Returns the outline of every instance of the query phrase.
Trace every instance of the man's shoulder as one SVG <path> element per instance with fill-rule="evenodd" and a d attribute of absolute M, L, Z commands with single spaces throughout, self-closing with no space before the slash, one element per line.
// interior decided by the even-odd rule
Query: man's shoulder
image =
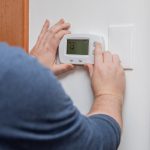
<path fill-rule="evenodd" d="M 3 48 L 9 47 L 9 45 L 8 44 L 4 42 L 0 42 L 0 49 L 3 50 Z"/>
<path fill-rule="evenodd" d="M 35 94 L 39 93 L 38 94 L 42 93 L 42 95 L 45 91 L 45 87 L 47 89 L 51 89 L 50 84 L 51 86 L 55 84 L 56 80 L 51 71 L 47 69 L 40 64 L 37 59 L 30 56 L 21 48 L 17 47 L 13 47 L 8 45 L 4 43 L 0 43 L 0 80 L 1 86 L 0 91 L 1 93 L 2 88 L 7 87 L 7 89 L 8 89 L 16 93 L 16 92 L 20 91 L 20 94 L 25 95 L 26 91 L 25 89 L 28 89 L 32 95 L 31 91 L 35 91 L 34 95 Z"/>
<path fill-rule="evenodd" d="M 41 82 L 36 82 L 36 84 L 42 84 L 45 80 L 45 83 L 47 83 L 47 79 L 52 80 L 55 78 L 51 71 L 40 64 L 37 59 L 30 56 L 22 49 L 23 48 L 10 46 L 8 44 L 4 43 L 0 43 L 0 66 L 1 70 L 0 75 L 0 81 L 1 81 L 8 79 L 17 83 L 21 83 L 23 84 L 28 81 L 28 84 L 30 84 L 34 82 L 34 80 L 39 81 L 43 81 Z"/>
<path fill-rule="evenodd" d="M 27 55 L 23 50 L 22 48 L 18 47 L 9 46 L 7 43 L 0 43 L 0 66 L 3 68 L 2 66 L 6 65 L 4 66 L 7 68 L 6 66 L 10 66 L 11 68 L 11 64 L 12 65 L 20 59 L 24 57 L 27 57 Z"/>
<path fill-rule="evenodd" d="M 6 70 L 10 69 L 9 70 L 15 71 L 19 70 L 19 72 L 24 70 L 26 72 L 28 72 L 28 70 L 33 70 L 35 68 L 41 68 L 41 64 L 39 64 L 37 59 L 30 56 L 23 50 L 23 48 L 15 46 L 11 46 L 6 43 L 0 43 L 0 68 L 4 70 L 4 69 Z"/>
<path fill-rule="evenodd" d="M 23 48 L 15 46 L 10 46 L 9 44 L 2 42 L 0 42 L 0 53 L 3 54 L 7 53 L 8 54 L 12 49 L 14 53 L 17 53 L 21 51 L 19 50 Z M 10 54 L 11 54 L 11 53 L 10 52 Z"/>

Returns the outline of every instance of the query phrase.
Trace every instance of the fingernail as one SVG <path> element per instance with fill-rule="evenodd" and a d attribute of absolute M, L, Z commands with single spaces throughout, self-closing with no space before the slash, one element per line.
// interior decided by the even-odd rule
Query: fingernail
<path fill-rule="evenodd" d="M 72 25 L 69 23 L 64 23 L 64 25 L 70 27 Z"/>
<path fill-rule="evenodd" d="M 71 65 L 71 68 L 74 69 L 76 67 L 73 65 Z"/>
<path fill-rule="evenodd" d="M 71 31 L 66 32 L 69 34 L 71 34 Z"/>
<path fill-rule="evenodd" d="M 66 21 L 62 18 L 61 17 L 60 22 L 64 23 Z"/>
<path fill-rule="evenodd" d="M 103 48 L 102 49 L 102 44 L 98 42 L 97 44 L 98 45 L 96 46 L 102 50 Z"/>
<path fill-rule="evenodd" d="M 101 44 L 102 43 L 96 42 L 96 45 L 100 46 Z"/>
<path fill-rule="evenodd" d="M 49 24 L 49 20 L 47 19 L 46 18 L 45 24 Z"/>

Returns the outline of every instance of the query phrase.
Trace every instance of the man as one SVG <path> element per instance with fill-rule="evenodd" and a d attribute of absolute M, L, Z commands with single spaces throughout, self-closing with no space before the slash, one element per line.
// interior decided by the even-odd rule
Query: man
<path fill-rule="evenodd" d="M 90 111 L 87 116 L 82 115 L 73 104 L 70 98 L 64 91 L 57 79 L 56 76 L 75 68 L 70 64 L 56 64 L 56 56 L 59 43 L 63 36 L 70 33 L 69 29 L 70 24 L 61 19 L 60 21 L 50 28 L 48 20 L 46 21 L 36 44 L 31 52 L 30 57 L 19 48 L 11 47 L 5 44 L 0 44 L 0 123 L 0 150 L 116 150 L 120 142 L 122 123 L 122 109 L 125 86 L 125 75 L 118 56 L 117 55 L 113 55 L 109 52 L 102 52 L 100 43 L 96 43 L 95 54 L 95 61 L 94 65 L 89 64 L 85 65 L 90 75 L 93 92 L 95 97 Z"/>

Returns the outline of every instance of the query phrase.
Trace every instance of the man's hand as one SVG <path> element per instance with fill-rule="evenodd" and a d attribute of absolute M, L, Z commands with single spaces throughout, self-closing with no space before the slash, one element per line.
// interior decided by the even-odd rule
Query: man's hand
<path fill-rule="evenodd" d="M 88 65 L 89 70 L 92 81 L 92 85 L 95 97 L 98 97 L 104 95 L 110 95 L 115 96 L 123 99 L 125 87 L 125 80 L 124 71 L 120 63 L 121 63 L 118 55 L 113 55 L 109 52 L 102 52 L 101 44 L 97 43 L 95 51 L 95 62 L 94 66 L 90 65 Z"/>
<path fill-rule="evenodd" d="M 58 48 L 60 41 L 63 37 L 64 35 L 69 34 L 70 34 L 70 31 L 68 29 L 70 28 L 70 24 L 65 22 L 62 18 L 60 21 L 55 24 L 55 25 L 50 28 L 50 24 L 48 20 L 45 23 L 41 32 L 35 45 L 31 51 L 31 55 L 36 57 L 39 61 L 42 64 L 46 67 L 50 69 L 57 75 L 58 75 L 73 69 L 74 67 L 73 65 L 69 64 L 56 64 L 56 57 Z"/>
<path fill-rule="evenodd" d="M 92 82 L 92 86 L 95 97 L 95 101 L 93 105 L 91 110 L 90 115 L 94 114 L 98 114 L 101 113 L 109 115 L 115 118 L 122 127 L 122 119 L 121 115 L 122 111 L 123 100 L 125 89 L 125 76 L 124 71 L 120 63 L 120 59 L 117 55 L 113 55 L 109 52 L 102 52 L 102 48 L 100 44 L 98 43 L 96 44 L 95 53 L 95 61 L 94 65 L 92 65 L 88 64 L 87 67 L 89 71 Z"/>

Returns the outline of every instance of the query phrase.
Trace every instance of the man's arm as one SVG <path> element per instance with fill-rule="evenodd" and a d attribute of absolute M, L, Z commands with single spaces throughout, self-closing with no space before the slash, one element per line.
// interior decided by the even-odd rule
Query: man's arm
<path fill-rule="evenodd" d="M 102 52 L 101 44 L 97 43 L 95 51 L 95 62 L 94 66 L 90 65 L 88 65 L 89 72 L 91 77 L 93 90 L 95 97 L 91 110 L 88 115 L 101 114 L 105 114 L 110 116 L 114 118 L 119 124 L 122 129 L 122 110 L 124 94 L 125 86 L 125 77 L 123 69 L 120 63 L 120 59 L 117 55 L 113 55 L 109 52 Z"/>
<path fill-rule="evenodd" d="M 11 48 L 5 45 L 0 45 L 0 50 L 1 54 L 0 65 L 1 70 L 0 79 L 1 84 L 0 89 L 1 100 L 0 103 L 0 112 L 1 110 L 0 119 L 0 128 L 3 130 L 0 130 L 0 148 L 3 149 L 6 147 L 10 149 L 19 149 L 54 150 L 63 150 L 61 149 L 70 150 L 98 150 L 116 150 L 119 144 L 120 136 L 120 130 L 118 125 L 112 117 L 105 115 L 100 114 L 87 117 L 81 114 L 80 113 L 73 104 L 71 100 L 65 93 L 59 82 L 50 70 L 45 68 L 37 62 L 37 60 L 33 58 L 28 56 L 18 48 Z"/>

